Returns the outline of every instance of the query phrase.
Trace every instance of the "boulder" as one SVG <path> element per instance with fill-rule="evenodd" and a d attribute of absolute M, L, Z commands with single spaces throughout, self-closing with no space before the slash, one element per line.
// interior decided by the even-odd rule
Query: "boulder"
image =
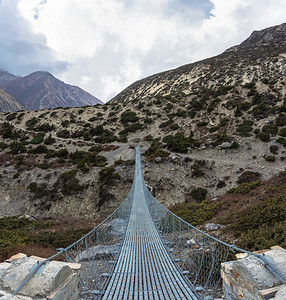
<path fill-rule="evenodd" d="M 125 220 L 118 218 L 117 218 L 110 221 L 107 226 L 111 229 L 111 234 L 116 235 L 121 235 L 125 233 L 126 229 L 126 224 Z"/>
<path fill-rule="evenodd" d="M 155 160 L 156 163 L 162 163 L 162 161 L 163 161 L 161 157 L 156 157 Z"/>
<path fill-rule="evenodd" d="M 204 227 L 206 230 L 213 231 L 219 230 L 220 228 L 225 227 L 219 224 L 211 223 L 207 223 Z"/>
<path fill-rule="evenodd" d="M 2 293 L 4 298 L 0 297 L 0 299 L 26 299 L 26 300 L 34 298 L 46 298 L 55 300 L 64 299 L 69 299 L 74 300 L 78 299 L 78 287 L 80 271 L 80 264 L 70 264 L 58 261 L 51 261 L 40 267 L 40 268 L 20 291 L 17 296 L 19 298 L 12 297 L 11 295 L 26 278 L 30 274 L 31 270 L 37 266 L 44 259 L 42 258 L 36 259 L 36 257 L 26 257 L 22 255 L 19 255 L 20 259 L 15 259 L 15 257 L 9 260 L 9 263 L 0 264 L 0 290 L 2 290 L 6 293 Z"/>
<path fill-rule="evenodd" d="M 282 283 L 279 278 L 272 274 L 258 259 L 251 255 L 236 261 L 227 262 L 222 264 L 221 274 L 223 279 L 223 287 L 225 299 L 230 300 L 237 299 L 234 295 L 239 295 L 240 299 L 252 299 L 263 300 L 272 298 L 275 296 L 280 297 L 278 293 L 284 294 L 283 288 L 280 293 Z M 273 249 L 263 253 L 267 260 L 285 276 L 286 276 L 286 251 L 283 249 Z"/>
<path fill-rule="evenodd" d="M 87 250 L 82 251 L 82 252 L 77 255 L 75 261 L 79 263 L 80 262 L 89 261 L 87 260 L 94 259 L 99 259 L 106 258 L 106 259 L 115 255 L 120 249 L 121 248 L 117 245 L 97 245 L 99 246 L 92 247 Z"/>

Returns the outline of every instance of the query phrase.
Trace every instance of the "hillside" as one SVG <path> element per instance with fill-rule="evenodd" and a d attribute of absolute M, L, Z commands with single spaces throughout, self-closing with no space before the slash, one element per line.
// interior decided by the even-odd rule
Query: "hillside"
<path fill-rule="evenodd" d="M 8 112 L 17 111 L 23 109 L 23 107 L 12 97 L 9 94 L 5 93 L 1 88 L 0 90 L 0 112 Z"/>
<path fill-rule="evenodd" d="M 228 49 L 221 55 L 152 76 L 134 83 L 108 103 L 103 105 L 8 113 L 0 113 L 0 164 L 3 171 L 0 179 L 1 217 L 27 213 L 40 218 L 79 219 L 105 217 L 117 207 L 127 194 L 132 184 L 134 155 L 133 145 L 142 144 L 144 178 L 159 201 L 172 208 L 176 203 L 190 209 L 186 219 L 198 212 L 203 212 L 205 217 L 197 221 L 198 225 L 216 217 L 210 212 L 217 210 L 216 199 L 232 189 L 258 189 L 253 201 L 258 204 L 263 194 L 260 184 L 286 169 L 286 82 L 285 73 L 286 51 L 286 23 L 254 33 L 240 45 Z M 224 215 L 231 214 L 233 194 L 228 192 L 222 207 Z M 236 201 L 247 207 L 248 193 Z M 249 184 L 238 188 L 243 177 Z M 43 74 L 35 74 L 46 78 L 51 76 Z M 222 222 L 218 215 L 216 221 Z"/>
<path fill-rule="evenodd" d="M 17 100 L 18 103 L 27 110 L 37 110 L 61 107 L 77 107 L 89 105 L 103 104 L 100 100 L 78 87 L 66 84 L 56 78 L 51 74 L 47 72 L 42 72 L 38 71 L 23 77 L 19 77 L 13 80 L 8 81 L 5 83 L 1 84 L 1 88 L 7 93 Z"/>

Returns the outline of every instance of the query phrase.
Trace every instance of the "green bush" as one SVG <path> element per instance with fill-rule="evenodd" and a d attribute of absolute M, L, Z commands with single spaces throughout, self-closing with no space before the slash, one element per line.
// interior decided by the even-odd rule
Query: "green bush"
<path fill-rule="evenodd" d="M 260 180 L 256 180 L 258 181 L 251 182 L 247 182 L 239 184 L 238 186 L 231 189 L 226 192 L 230 193 L 246 194 L 248 193 L 252 190 L 256 188 L 259 184 L 260 186 Z"/>
<path fill-rule="evenodd" d="M 60 187 L 63 194 L 66 195 L 71 195 L 83 190 L 84 188 L 84 186 L 79 184 L 79 179 L 75 177 L 78 171 L 77 169 L 73 169 L 73 170 L 68 171 L 61 174 L 58 179 L 55 185 L 56 187 Z"/>
<path fill-rule="evenodd" d="M 270 148 L 270 152 L 273 154 L 278 154 L 278 146 L 276 145 L 272 145 L 268 148 Z"/>
<path fill-rule="evenodd" d="M 36 154 L 38 154 L 47 153 L 48 149 L 45 145 L 40 145 L 34 148 L 29 150 L 29 153 Z"/>
<path fill-rule="evenodd" d="M 47 145 L 51 145 L 55 143 L 57 141 L 53 138 L 52 137 L 50 133 L 49 136 L 44 140 L 44 144 Z"/>
<path fill-rule="evenodd" d="M 203 188 L 199 187 L 200 188 L 196 188 L 192 190 L 190 194 L 191 194 L 191 195 L 195 200 L 200 202 L 205 199 L 207 194 L 207 190 Z"/>
<path fill-rule="evenodd" d="M 25 123 L 28 128 L 33 128 L 36 123 L 37 125 L 38 119 L 35 117 L 33 117 L 33 118 L 27 121 L 25 122 L 27 123 Z"/>
<path fill-rule="evenodd" d="M 6 118 L 6 120 L 10 121 L 16 118 L 17 114 L 17 112 L 16 112 L 9 114 Z"/>
<path fill-rule="evenodd" d="M 133 124 L 132 124 L 121 131 L 119 133 L 120 136 L 125 135 L 126 135 L 130 132 L 134 132 L 138 130 L 143 128 L 143 125 L 139 123 L 135 123 Z"/>
<path fill-rule="evenodd" d="M 145 153 L 145 155 L 151 158 L 160 157 L 167 157 L 169 156 L 169 152 L 167 152 L 161 149 L 162 145 L 158 140 L 159 139 L 154 139 L 156 140 L 153 140 L 150 146 Z"/>
<path fill-rule="evenodd" d="M 238 178 L 238 179 L 237 183 L 242 184 L 240 183 L 245 183 L 254 182 L 258 180 L 261 175 L 260 173 L 251 171 L 246 171 L 242 173 Z"/>
<path fill-rule="evenodd" d="M 191 177 L 200 177 L 204 175 L 205 174 L 203 170 L 202 170 L 198 164 L 194 164 L 192 167 L 192 173 Z"/>
<path fill-rule="evenodd" d="M 136 114 L 136 113 L 129 110 L 125 111 L 121 114 L 121 121 L 123 124 L 127 124 L 131 122 L 134 123 L 134 122 L 138 122 L 139 118 Z"/>
<path fill-rule="evenodd" d="M 30 142 L 32 144 L 39 144 L 43 142 L 44 142 L 45 133 L 39 133 L 34 137 L 33 138 Z"/>
<path fill-rule="evenodd" d="M 275 135 L 278 133 L 278 127 L 274 124 L 268 124 L 264 126 L 263 125 L 262 132 L 270 134 L 274 136 Z"/>
<path fill-rule="evenodd" d="M 270 135 L 269 133 L 265 133 L 261 132 L 257 134 L 257 136 L 261 141 L 265 142 L 269 142 L 270 140 Z"/>
<path fill-rule="evenodd" d="M 159 125 L 159 128 L 165 128 L 169 126 L 175 122 L 171 119 L 169 119 L 169 120 L 164 122 Z"/>
<path fill-rule="evenodd" d="M 194 226 L 200 225 L 207 221 L 211 219 L 213 215 L 214 215 L 221 205 L 221 202 L 217 202 L 205 200 L 201 201 L 203 202 L 197 203 L 198 202 L 185 203 L 177 204 L 171 207 L 170 210 L 175 214 L 187 222 L 192 224 Z"/>
<path fill-rule="evenodd" d="M 201 121 L 197 123 L 197 126 L 202 127 L 204 127 L 208 125 L 208 122 L 206 121 Z"/>
<path fill-rule="evenodd" d="M 70 138 L 70 132 L 69 131 L 65 129 L 66 130 L 63 130 L 56 133 L 57 137 L 64 138 Z"/>
<path fill-rule="evenodd" d="M 279 135 L 283 137 L 286 137 L 286 127 L 284 127 L 279 130 Z"/>
<path fill-rule="evenodd" d="M 166 143 L 167 148 L 172 151 L 182 153 L 187 153 L 188 151 L 188 147 L 189 147 L 193 146 L 193 142 L 194 142 L 193 138 L 191 136 L 187 137 L 185 137 L 183 133 L 177 132 L 174 136 L 172 135 L 165 136 L 163 139 L 163 142 Z"/>
<path fill-rule="evenodd" d="M 271 155 L 268 155 L 264 156 L 264 159 L 268 162 L 274 162 L 275 160 L 275 156 Z"/>
<path fill-rule="evenodd" d="M 10 144 L 10 152 L 11 154 L 15 154 L 22 153 L 26 151 L 26 149 L 25 145 L 20 142 L 14 141 Z"/>

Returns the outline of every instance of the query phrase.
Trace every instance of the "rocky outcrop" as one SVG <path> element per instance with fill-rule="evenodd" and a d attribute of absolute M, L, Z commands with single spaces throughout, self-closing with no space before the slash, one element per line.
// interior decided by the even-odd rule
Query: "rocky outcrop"
<path fill-rule="evenodd" d="M 225 299 L 229 300 L 240 299 L 255 299 L 259 300 L 274 299 L 286 299 L 282 297 L 285 295 L 285 285 L 275 276 L 258 260 L 254 256 L 250 256 L 246 254 L 242 254 L 238 257 L 244 257 L 236 261 L 226 262 L 222 264 L 221 274 L 222 276 Z M 263 254 L 285 277 L 286 275 L 286 251 L 280 247 L 276 246 L 270 250 L 263 253 Z"/>
<path fill-rule="evenodd" d="M 20 291 L 15 299 L 23 300 L 34 299 L 51 299 L 55 300 L 66 299 L 74 300 L 78 299 L 78 289 L 80 270 L 80 264 L 74 264 L 57 261 L 50 261 L 43 265 L 37 272 Z M 5 262 L 0 264 L 0 300 L 8 299 L 12 299 L 11 293 L 13 293 L 17 288 L 27 277 L 33 268 L 39 263 L 45 259 L 34 256 L 28 257 L 24 254 L 19 254 L 12 257 Z"/>

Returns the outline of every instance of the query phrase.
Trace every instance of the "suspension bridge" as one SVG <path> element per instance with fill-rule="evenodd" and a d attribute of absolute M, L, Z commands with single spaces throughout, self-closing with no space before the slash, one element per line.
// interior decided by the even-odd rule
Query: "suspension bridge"
<path fill-rule="evenodd" d="M 129 194 L 119 207 L 106 219 L 85 236 L 65 249 L 59 249 L 58 253 L 38 265 L 29 275 L 13 294 L 16 295 L 43 264 L 59 255 L 64 255 L 68 262 L 81 263 L 80 292 L 80 299 L 101 299 L 105 300 L 120 299 L 138 300 L 155 299 L 163 300 L 170 299 L 213 299 L 217 293 L 220 282 L 220 264 L 228 259 L 230 251 L 246 252 L 255 256 L 274 274 L 286 283 L 285 278 L 274 268 L 259 255 L 248 252 L 223 242 L 207 234 L 179 218 L 158 202 L 152 195 L 146 187 L 142 173 L 140 153 L 140 147 L 136 147 L 134 180 Z"/>

